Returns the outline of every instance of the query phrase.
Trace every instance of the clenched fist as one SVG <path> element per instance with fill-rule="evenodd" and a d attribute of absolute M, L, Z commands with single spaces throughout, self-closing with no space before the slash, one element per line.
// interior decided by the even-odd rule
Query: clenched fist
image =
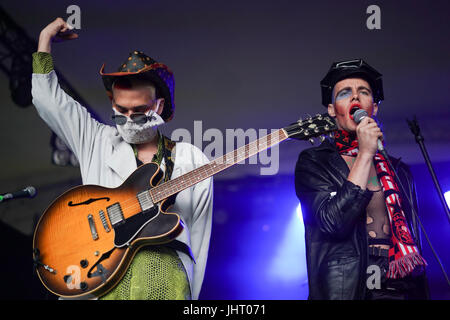
<path fill-rule="evenodd" d="M 62 18 L 58 17 L 52 22 L 43 29 L 40 34 L 38 48 L 38 52 L 44 52 L 51 53 L 51 42 L 57 42 L 74 39 L 78 38 L 78 35 L 72 31 L 73 27 L 66 23 Z"/>

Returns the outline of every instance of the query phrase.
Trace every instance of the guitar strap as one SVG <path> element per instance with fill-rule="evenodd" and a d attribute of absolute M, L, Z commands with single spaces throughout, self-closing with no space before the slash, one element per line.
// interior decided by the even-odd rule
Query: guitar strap
<path fill-rule="evenodd" d="M 162 155 L 164 158 L 166 166 L 166 169 L 164 179 L 165 182 L 169 180 L 170 180 L 173 171 L 174 165 L 174 163 L 172 159 L 172 152 L 176 144 L 176 143 L 161 134 L 160 133 L 161 140 L 158 145 L 158 152 L 159 154 L 160 145 L 162 150 L 161 151 Z M 162 159 L 157 159 L 159 165 L 162 161 Z"/>
<path fill-rule="evenodd" d="M 163 135 L 158 131 L 158 148 L 157 153 L 153 156 L 152 161 L 156 163 L 160 166 L 164 157 L 166 168 L 164 173 L 164 177 L 163 182 L 169 181 L 172 174 L 174 166 L 172 159 L 172 151 L 176 144 L 176 143 L 171 140 Z M 132 144 L 133 149 L 136 160 L 138 167 L 144 163 L 138 159 L 138 152 L 136 146 Z"/>
<path fill-rule="evenodd" d="M 164 175 L 163 182 L 169 181 L 173 172 L 174 164 L 172 154 L 172 152 L 176 144 L 175 142 L 171 140 L 167 137 L 158 132 L 158 149 L 157 153 L 153 157 L 152 162 L 156 162 L 160 166 L 164 158 L 166 169 Z M 176 240 L 171 241 L 171 242 L 164 244 L 164 246 L 180 251 L 186 254 L 196 263 L 194 256 L 190 248 L 183 242 Z M 135 155 L 138 167 L 143 164 L 137 157 L 137 150 L 134 144 L 133 146 L 132 144 Z"/>

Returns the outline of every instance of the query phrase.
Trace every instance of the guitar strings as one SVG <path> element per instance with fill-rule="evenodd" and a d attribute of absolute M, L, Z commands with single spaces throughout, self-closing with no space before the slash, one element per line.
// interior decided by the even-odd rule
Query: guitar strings
<path fill-rule="evenodd" d="M 166 199 L 177 192 L 180 186 L 180 185 L 185 189 L 193 185 L 210 177 L 216 173 L 219 172 L 260 152 L 271 147 L 287 138 L 282 129 L 280 129 L 248 144 L 230 152 L 221 157 L 215 159 L 209 163 L 195 169 L 189 172 L 184 175 L 168 181 L 162 184 L 158 185 L 151 189 L 144 191 L 146 198 L 154 204 Z M 141 205 L 137 197 L 135 197 L 125 200 L 120 203 L 122 212 L 131 210 L 140 209 Z M 169 191 L 164 193 L 164 196 L 159 199 L 156 197 L 157 201 L 153 201 L 155 198 L 152 194 L 155 190 L 162 188 Z M 212 164 L 215 168 L 219 167 L 219 170 L 215 171 L 211 169 Z M 191 175 L 198 178 L 192 180 L 188 175 Z M 278 134 L 278 138 L 273 139 L 272 135 Z M 201 171 L 211 170 L 213 172 L 201 172 Z M 224 163 L 217 163 L 218 160 L 224 161 Z M 125 204 L 132 202 L 134 203 L 126 206 Z M 206 174 L 203 177 L 199 174 Z M 181 183 L 176 180 L 182 180 Z M 232 160 L 230 163 L 227 159 Z M 219 166 L 225 166 L 222 168 Z"/>
<path fill-rule="evenodd" d="M 217 173 L 226 169 L 266 149 L 270 148 L 274 145 L 288 138 L 289 136 L 284 129 L 280 129 L 261 138 L 230 152 L 225 155 L 172 180 L 166 182 L 144 191 L 147 200 L 154 204 L 156 204 L 172 195 L 198 183 L 212 176 Z M 137 196 L 121 202 L 120 206 L 122 213 L 126 210 L 138 209 L 142 208 Z M 319 115 L 312 119 L 305 124 L 309 126 L 314 122 L 316 118 L 323 117 Z M 277 138 L 273 141 L 273 135 L 279 134 Z M 329 122 L 329 118 L 325 116 L 324 121 Z M 132 201 L 133 204 L 124 206 Z M 212 172 L 201 172 L 209 170 Z M 316 126 L 317 130 L 321 126 Z M 231 158 L 231 162 L 226 161 Z M 196 178 L 192 182 L 192 177 Z M 327 131 L 322 129 L 323 133 Z"/>
<path fill-rule="evenodd" d="M 183 175 L 156 186 L 151 189 L 145 191 L 146 198 L 154 204 L 163 200 L 180 191 L 180 185 L 182 190 L 187 188 L 214 175 L 215 174 L 228 168 L 266 149 L 270 148 L 274 145 L 288 138 L 289 137 L 283 129 L 280 129 L 248 144 L 230 152 L 223 156 L 214 160 Z M 136 197 L 121 202 L 121 207 L 122 214 L 125 210 L 140 209 L 141 205 Z M 207 171 L 205 176 L 198 178 L 199 174 L 205 174 L 205 172 L 200 172 L 209 169 L 213 172 L 209 173 Z M 306 124 L 308 127 L 317 117 L 316 117 Z M 278 137 L 272 142 L 273 135 L 278 134 Z M 125 206 L 125 204 L 133 201 L 133 204 Z M 190 176 L 197 177 L 193 182 Z M 226 160 L 232 158 L 231 163 Z M 213 164 L 215 170 L 210 168 Z M 324 119 L 329 121 L 328 116 Z M 159 198 L 155 196 L 162 194 Z M 220 159 L 221 163 L 216 162 Z M 327 131 L 322 129 L 323 133 Z M 162 190 L 158 192 L 161 188 Z"/>

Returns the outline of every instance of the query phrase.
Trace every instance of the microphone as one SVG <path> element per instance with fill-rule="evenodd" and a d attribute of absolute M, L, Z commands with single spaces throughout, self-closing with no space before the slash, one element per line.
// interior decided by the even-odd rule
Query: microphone
<path fill-rule="evenodd" d="M 366 111 L 362 109 L 358 109 L 353 115 L 354 122 L 355 121 L 358 125 L 365 117 L 369 116 L 368 115 Z M 377 143 L 377 148 L 386 158 L 386 151 L 384 147 L 380 138 L 378 138 Z"/>
<path fill-rule="evenodd" d="M 11 193 L 7 193 L 3 195 L 0 195 L 0 202 L 6 201 L 11 199 L 20 198 L 33 198 L 36 194 L 36 189 L 32 186 L 28 186 L 22 190 Z"/>

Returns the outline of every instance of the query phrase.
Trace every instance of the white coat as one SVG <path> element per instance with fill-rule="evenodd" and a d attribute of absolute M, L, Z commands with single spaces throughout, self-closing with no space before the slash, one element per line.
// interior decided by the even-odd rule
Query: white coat
<path fill-rule="evenodd" d="M 32 74 L 32 89 L 33 103 L 40 116 L 55 133 L 63 140 L 76 156 L 80 165 L 81 175 L 83 184 L 92 184 L 112 188 L 118 187 L 137 167 L 134 152 L 131 146 L 122 139 L 115 127 L 103 124 L 93 119 L 88 111 L 60 88 L 55 70 L 47 74 Z M 186 269 L 193 299 L 198 299 L 204 276 L 211 232 L 213 195 L 212 178 L 208 178 L 189 188 L 182 191 L 177 195 L 175 203 L 170 212 L 177 212 L 184 223 L 186 229 L 176 238 L 190 247 L 194 255 L 196 264 L 186 253 L 176 251 Z M 208 162 L 207 157 L 197 148 L 190 144 L 181 142 L 176 144 L 174 166 L 172 179 L 182 175 Z M 161 168 L 166 169 L 163 161 Z"/>

